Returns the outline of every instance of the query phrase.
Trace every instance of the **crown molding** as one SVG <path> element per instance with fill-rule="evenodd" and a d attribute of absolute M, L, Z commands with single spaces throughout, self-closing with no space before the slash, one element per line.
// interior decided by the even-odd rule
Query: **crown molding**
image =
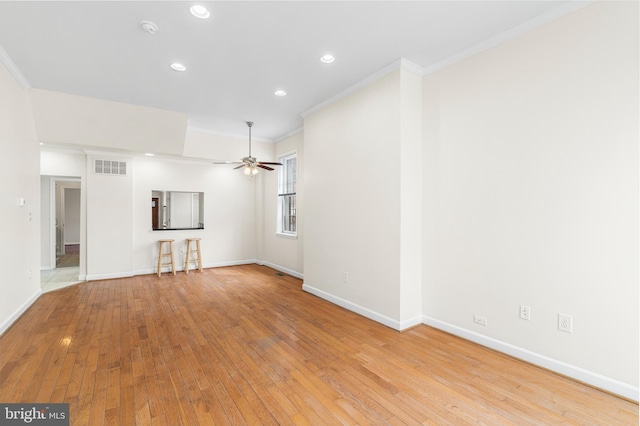
<path fill-rule="evenodd" d="M 274 143 L 278 143 L 283 141 L 299 133 L 303 132 L 304 128 L 303 126 L 292 130 L 274 140 Z"/>
<path fill-rule="evenodd" d="M 1 45 L 0 46 L 0 62 L 6 67 L 9 72 L 23 89 L 27 90 L 33 88 L 29 82 Z"/>
<path fill-rule="evenodd" d="M 45 152 L 60 153 L 78 155 L 86 155 L 85 150 L 81 147 L 64 146 L 54 145 L 48 143 L 40 146 L 41 152 Z"/>
<path fill-rule="evenodd" d="M 354 93 L 359 90 L 368 86 L 383 77 L 395 71 L 402 69 L 420 76 L 424 75 L 424 69 L 416 64 L 403 58 L 400 58 L 384 67 L 360 81 L 324 101 L 316 106 L 301 113 L 301 117 L 304 118 Z"/>
<path fill-rule="evenodd" d="M 416 75 L 421 76 L 424 74 L 425 69 L 421 66 L 404 58 L 400 58 L 400 67 L 401 69 Z"/>
<path fill-rule="evenodd" d="M 82 150 L 87 156 L 94 157 L 104 157 L 110 159 L 121 159 L 125 160 L 134 158 L 134 154 L 130 152 L 126 152 L 107 150 L 96 149 L 86 148 L 82 148 Z"/>
<path fill-rule="evenodd" d="M 507 41 L 578 10 L 598 0 L 577 0 L 567 2 L 567 3 L 555 9 L 494 36 L 480 43 L 470 47 L 441 61 L 424 68 L 422 76 L 426 76 L 446 67 L 503 43 Z"/>

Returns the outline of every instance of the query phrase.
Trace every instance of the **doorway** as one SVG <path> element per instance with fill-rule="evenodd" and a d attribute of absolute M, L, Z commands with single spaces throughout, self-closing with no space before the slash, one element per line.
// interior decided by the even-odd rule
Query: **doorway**
<path fill-rule="evenodd" d="M 79 267 L 80 237 L 80 188 L 75 185 L 69 186 L 68 182 L 60 183 L 60 189 L 56 192 L 61 195 L 59 200 L 56 201 L 56 222 L 59 226 L 59 231 L 55 234 L 61 237 L 56 241 L 56 245 L 59 249 L 56 254 L 56 268 L 67 267 Z"/>
<path fill-rule="evenodd" d="M 159 205 L 159 198 L 157 197 L 152 197 L 152 229 L 158 229 Z"/>
<path fill-rule="evenodd" d="M 72 177 L 41 176 L 41 199 L 42 211 L 41 238 L 42 242 L 41 263 L 41 287 L 44 292 L 57 289 L 80 282 L 79 276 L 81 249 L 81 179 Z"/>

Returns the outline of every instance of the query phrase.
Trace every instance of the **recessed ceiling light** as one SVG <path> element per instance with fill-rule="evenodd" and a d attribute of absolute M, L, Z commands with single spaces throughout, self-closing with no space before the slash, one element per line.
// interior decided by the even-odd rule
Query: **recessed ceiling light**
<path fill-rule="evenodd" d="M 286 96 L 287 93 L 283 90 L 276 90 L 278 91 L 274 92 L 275 95 L 281 97 Z"/>
<path fill-rule="evenodd" d="M 176 71 L 180 71 L 181 72 L 186 70 L 186 67 L 183 65 L 179 63 L 173 63 L 172 65 L 171 63 L 171 68 Z"/>
<path fill-rule="evenodd" d="M 206 7 L 199 5 L 195 5 L 190 8 L 190 10 L 191 14 L 196 17 L 198 18 L 205 19 L 209 17 L 210 17 L 210 13 Z"/>
<path fill-rule="evenodd" d="M 145 153 L 145 156 L 148 156 L 151 157 L 155 155 L 152 153 Z"/>
<path fill-rule="evenodd" d="M 321 62 L 328 64 L 334 62 L 335 58 L 333 55 L 329 54 L 324 54 L 320 59 Z"/>

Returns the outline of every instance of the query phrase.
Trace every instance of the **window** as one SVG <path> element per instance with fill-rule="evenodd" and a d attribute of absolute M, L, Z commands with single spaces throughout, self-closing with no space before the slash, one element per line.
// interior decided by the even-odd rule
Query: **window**
<path fill-rule="evenodd" d="M 297 155 L 295 152 L 280 157 L 279 160 L 283 165 L 279 170 L 278 208 L 279 212 L 278 217 L 278 225 L 277 229 L 278 233 L 293 236 L 297 235 L 296 218 L 296 200 L 297 178 Z"/>

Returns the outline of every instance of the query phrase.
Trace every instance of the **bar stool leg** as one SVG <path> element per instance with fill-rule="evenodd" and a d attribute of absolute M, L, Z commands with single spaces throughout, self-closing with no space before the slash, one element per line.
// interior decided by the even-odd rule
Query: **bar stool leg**
<path fill-rule="evenodd" d="M 158 257 L 157 274 L 159 278 L 161 275 L 162 260 L 163 254 L 163 242 L 161 241 L 159 241 L 159 252 Z"/>
<path fill-rule="evenodd" d="M 187 247 L 185 260 L 185 264 L 184 269 L 187 274 L 189 273 L 189 269 L 191 252 L 191 240 L 189 239 L 187 239 Z"/>
<path fill-rule="evenodd" d="M 197 256 L 198 268 L 201 273 L 203 269 L 202 264 L 201 254 L 200 247 L 200 239 L 198 239 L 196 240 L 197 252 Z"/>
<path fill-rule="evenodd" d="M 172 244 L 174 242 L 170 242 L 169 245 L 171 261 L 171 266 L 173 275 L 175 276 L 176 274 L 176 272 L 174 258 Z"/>

